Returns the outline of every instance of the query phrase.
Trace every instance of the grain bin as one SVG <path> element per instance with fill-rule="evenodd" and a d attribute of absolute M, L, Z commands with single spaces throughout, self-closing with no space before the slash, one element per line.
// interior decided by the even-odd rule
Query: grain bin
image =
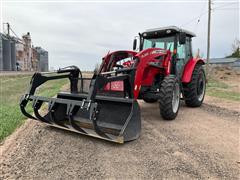
<path fill-rule="evenodd" d="M 11 44 L 11 69 L 12 71 L 16 71 L 16 46 L 15 41 L 11 41 L 10 46 Z"/>
<path fill-rule="evenodd" d="M 2 42 L 2 35 L 0 32 L 0 71 L 4 70 L 3 69 L 3 50 L 2 47 L 3 49 Z"/>
<path fill-rule="evenodd" d="M 11 46 L 9 38 L 8 40 L 5 36 L 1 36 L 4 38 L 2 38 L 3 50 L 3 70 L 6 71 L 10 71 L 12 70 L 11 65 Z"/>

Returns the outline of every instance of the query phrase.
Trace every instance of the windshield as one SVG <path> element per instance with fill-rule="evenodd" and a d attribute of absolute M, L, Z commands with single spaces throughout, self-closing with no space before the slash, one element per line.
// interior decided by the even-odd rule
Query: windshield
<path fill-rule="evenodd" d="M 155 48 L 170 49 L 168 50 L 173 51 L 174 47 L 174 36 L 172 36 L 170 37 L 155 38 L 151 39 L 144 39 L 143 45 L 143 49 L 151 48 Z"/>

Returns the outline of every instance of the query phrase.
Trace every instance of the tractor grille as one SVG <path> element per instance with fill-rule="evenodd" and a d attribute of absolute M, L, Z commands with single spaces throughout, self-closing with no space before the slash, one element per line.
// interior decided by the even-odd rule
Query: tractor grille
<path fill-rule="evenodd" d="M 78 93 L 84 94 L 88 94 L 88 93 L 90 89 L 91 78 L 89 77 L 82 77 L 84 78 L 79 78 L 78 83 Z M 114 90 L 110 90 L 106 88 L 102 88 L 97 91 L 97 95 L 109 96 L 116 97 L 124 97 L 124 92 L 123 90 L 119 91 Z"/>

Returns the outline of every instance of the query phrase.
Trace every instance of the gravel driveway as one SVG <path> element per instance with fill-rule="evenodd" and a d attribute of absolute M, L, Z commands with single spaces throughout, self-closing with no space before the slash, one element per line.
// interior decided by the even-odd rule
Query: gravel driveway
<path fill-rule="evenodd" d="M 200 108 L 188 108 L 182 103 L 177 119 L 173 121 L 165 121 L 160 118 L 159 111 L 157 103 L 149 104 L 139 101 L 142 111 L 142 131 L 139 139 L 122 145 L 109 142 L 50 127 L 40 123 L 29 120 L 3 143 L 0 147 L 1 152 L 0 179 L 105 179 L 160 179 L 164 178 L 173 179 L 238 179 L 239 173 L 239 112 L 223 109 L 209 104 L 205 104 Z"/>

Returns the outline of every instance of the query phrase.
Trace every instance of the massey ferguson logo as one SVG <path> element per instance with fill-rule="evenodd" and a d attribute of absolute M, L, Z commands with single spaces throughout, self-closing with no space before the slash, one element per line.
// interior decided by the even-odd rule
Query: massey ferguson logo
<path fill-rule="evenodd" d="M 144 54 L 140 57 L 143 58 L 149 55 L 149 52 L 148 52 Z"/>
<path fill-rule="evenodd" d="M 155 50 L 151 52 L 151 54 L 155 54 L 160 53 L 165 54 L 166 52 L 166 50 Z"/>

